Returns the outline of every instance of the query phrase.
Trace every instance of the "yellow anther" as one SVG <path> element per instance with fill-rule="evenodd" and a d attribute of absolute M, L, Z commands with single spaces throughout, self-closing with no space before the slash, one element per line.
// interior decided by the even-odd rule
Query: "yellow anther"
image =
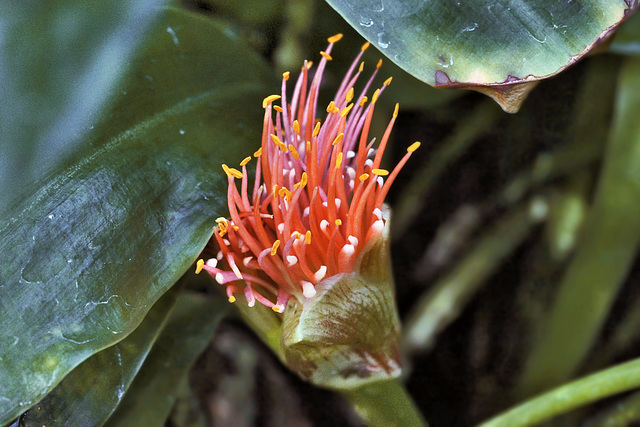
<path fill-rule="evenodd" d="M 300 134 L 300 126 L 298 121 L 296 120 L 294 120 L 292 126 L 295 133 Z"/>
<path fill-rule="evenodd" d="M 398 115 L 399 105 L 400 104 L 396 103 L 393 114 L 393 119 L 396 119 Z"/>
<path fill-rule="evenodd" d="M 229 303 L 233 303 L 237 300 L 236 299 L 232 294 L 228 299 Z"/>
<path fill-rule="evenodd" d="M 273 106 L 273 107 L 276 112 L 282 113 L 283 111 L 283 110 L 280 106 L 276 105 Z"/>
<path fill-rule="evenodd" d="M 215 220 L 218 225 L 218 233 L 220 237 L 224 237 L 227 233 L 228 228 L 228 224 L 227 220 L 223 217 L 220 217 Z"/>
<path fill-rule="evenodd" d="M 379 59 L 378 64 L 377 62 L 376 68 L 379 69 L 382 65 L 383 62 L 382 59 Z"/>
<path fill-rule="evenodd" d="M 351 102 L 354 96 L 354 91 L 353 87 L 351 88 L 350 88 L 346 95 L 345 100 L 347 103 Z"/>
<path fill-rule="evenodd" d="M 264 99 L 262 104 L 263 108 L 266 108 L 266 106 L 276 100 L 280 99 L 282 97 L 279 95 L 271 95 L 265 98 Z"/>
<path fill-rule="evenodd" d="M 271 255 L 274 256 L 277 254 L 277 251 L 280 244 L 280 240 L 275 240 L 275 241 L 272 246 L 271 251 Z"/>
<path fill-rule="evenodd" d="M 416 141 L 407 148 L 407 152 L 411 153 L 414 152 L 420 147 L 421 143 L 418 141 Z"/>
<path fill-rule="evenodd" d="M 298 231 L 294 231 L 291 236 L 295 239 L 299 239 L 301 236 L 301 235 Z"/>
<path fill-rule="evenodd" d="M 196 267 L 195 274 L 199 274 L 202 270 L 205 263 L 203 259 L 199 259 L 197 262 Z"/>
<path fill-rule="evenodd" d="M 360 64 L 359 68 L 358 72 L 359 70 L 359 73 L 362 73 L 364 68 L 364 62 L 363 60 Z"/>
<path fill-rule="evenodd" d="M 332 144 L 334 146 L 341 142 L 344 136 L 344 133 L 341 133 L 337 135 Z"/>
<path fill-rule="evenodd" d="M 278 193 L 279 193 L 280 197 L 284 197 L 287 201 L 288 202 L 290 202 L 292 198 L 292 195 L 290 191 L 285 187 L 281 187 Z"/>
<path fill-rule="evenodd" d="M 277 185 L 279 184 L 275 184 L 273 187 L 273 197 L 274 199 L 277 198 L 279 186 Z"/>
<path fill-rule="evenodd" d="M 248 156 L 243 159 L 243 160 L 240 164 L 240 166 L 246 166 L 246 164 L 248 164 L 251 159 L 251 156 Z"/>
<path fill-rule="evenodd" d="M 368 97 L 367 96 L 363 96 L 363 97 L 360 101 L 360 107 L 364 107 L 365 103 L 368 101 Z"/>
<path fill-rule="evenodd" d="M 311 141 L 306 141 L 305 148 L 306 148 L 306 152 L 309 152 L 311 149 Z"/>
<path fill-rule="evenodd" d="M 332 57 L 327 53 L 323 51 L 320 51 L 321 56 L 328 61 L 331 61 L 332 59 Z"/>
<path fill-rule="evenodd" d="M 389 86 L 392 81 L 393 77 L 390 77 L 386 80 L 385 80 L 383 84 L 386 86 Z"/>
<path fill-rule="evenodd" d="M 341 111 L 340 116 L 342 117 L 346 117 L 353 107 L 353 105 L 355 104 L 351 103 Z"/>
<path fill-rule="evenodd" d="M 225 164 L 223 164 L 222 167 L 225 172 L 227 176 L 236 178 L 241 179 L 243 178 L 243 174 L 238 170 L 234 168 L 230 168 Z"/>
<path fill-rule="evenodd" d="M 320 130 L 321 124 L 320 122 L 317 122 L 312 133 L 313 138 L 314 137 L 318 137 L 317 136 Z"/>
<path fill-rule="evenodd" d="M 291 72 L 287 71 L 283 73 L 283 78 L 286 82 L 289 79 L 290 73 Z"/>
<path fill-rule="evenodd" d="M 327 39 L 329 43 L 335 43 L 340 40 L 342 39 L 343 35 L 342 33 L 339 33 L 332 36 Z"/>
<path fill-rule="evenodd" d="M 366 181 L 369 177 L 369 174 L 365 173 L 364 173 L 360 175 L 359 180 L 362 182 Z"/>
<path fill-rule="evenodd" d="M 235 225 L 232 225 L 232 229 L 235 231 L 238 231 L 239 230 L 239 226 Z"/>
<path fill-rule="evenodd" d="M 336 107 L 334 101 L 330 101 L 329 105 L 327 107 L 326 111 L 329 113 L 335 112 Z"/>
<path fill-rule="evenodd" d="M 336 160 L 336 169 L 339 169 L 341 166 L 342 161 L 343 157 L 343 153 L 341 152 L 339 153 L 338 154 Z"/>
<path fill-rule="evenodd" d="M 364 51 L 368 49 L 370 45 L 370 42 L 368 42 L 364 43 L 361 47 L 361 51 Z"/>
<path fill-rule="evenodd" d="M 384 169 L 374 169 L 373 168 L 372 173 L 379 176 L 387 176 L 389 173 L 389 171 Z"/>
<path fill-rule="evenodd" d="M 286 146 L 280 139 L 277 135 L 273 134 L 270 135 L 270 136 L 274 143 L 284 152 L 288 151 Z"/>
<path fill-rule="evenodd" d="M 312 244 L 311 243 L 311 232 L 310 230 L 306 232 L 305 237 L 305 243 L 308 245 Z"/>
<path fill-rule="evenodd" d="M 307 61 L 306 64 L 307 70 L 309 70 L 313 65 L 313 61 Z"/>
<path fill-rule="evenodd" d="M 299 185 L 300 183 L 300 188 L 303 189 L 304 189 L 307 184 L 308 180 L 308 177 L 306 172 L 303 172 L 301 178 Z"/>
<path fill-rule="evenodd" d="M 296 149 L 292 144 L 289 144 L 288 148 L 292 155 L 295 160 L 299 159 L 299 154 Z"/>
<path fill-rule="evenodd" d="M 227 225 L 219 225 L 218 228 L 218 234 L 220 237 L 224 237 L 227 233 L 228 230 L 226 226 Z"/>
<path fill-rule="evenodd" d="M 255 152 L 254 152 L 253 156 L 257 158 L 261 156 L 262 154 L 262 148 L 260 148 Z"/>
<path fill-rule="evenodd" d="M 374 104 L 376 103 L 379 96 L 379 89 L 376 89 L 373 95 L 372 96 L 372 104 Z"/>
<path fill-rule="evenodd" d="M 335 221 L 335 225 L 337 226 L 341 226 L 342 224 L 342 223 L 341 219 L 336 219 Z"/>

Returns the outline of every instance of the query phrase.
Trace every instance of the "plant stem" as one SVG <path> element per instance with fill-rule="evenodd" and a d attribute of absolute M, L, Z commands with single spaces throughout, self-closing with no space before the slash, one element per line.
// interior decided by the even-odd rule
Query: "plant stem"
<path fill-rule="evenodd" d="M 517 395 L 526 397 L 561 383 L 574 375 L 597 337 L 620 287 L 624 282 L 629 268 L 633 265 L 640 238 L 640 170 L 640 123 L 637 119 L 637 112 L 640 108 L 640 57 L 627 59 L 622 68 L 619 82 L 613 129 L 608 144 L 593 207 L 587 218 L 585 229 L 576 252 L 562 280 L 548 321 L 527 363 Z"/>
<path fill-rule="evenodd" d="M 408 318 L 403 337 L 403 347 L 407 354 L 424 351 L 433 345 L 437 333 L 450 324 L 461 313 L 464 306 L 473 296 L 504 259 L 515 250 L 526 237 L 536 222 L 541 219 L 535 211 L 539 206 L 544 207 L 545 202 L 535 199 L 521 206 L 498 220 L 495 225 L 484 234 L 450 273 L 437 282 L 427 294 L 422 297 Z"/>
<path fill-rule="evenodd" d="M 369 384 L 352 390 L 344 390 L 340 392 L 350 401 L 356 411 L 367 425 L 384 427 L 399 426 L 406 427 L 428 426 L 404 386 L 396 379 Z"/>
<path fill-rule="evenodd" d="M 537 424 L 584 405 L 612 395 L 640 387 L 640 358 L 635 360 L 601 371 L 557 388 L 525 402 L 481 424 L 480 427 L 495 427 L 528 426 Z"/>

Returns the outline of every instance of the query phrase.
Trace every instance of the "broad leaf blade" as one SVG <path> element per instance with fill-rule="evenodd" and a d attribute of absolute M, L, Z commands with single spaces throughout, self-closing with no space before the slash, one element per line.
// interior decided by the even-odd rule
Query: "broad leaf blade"
<path fill-rule="evenodd" d="M 266 92 L 261 83 L 271 80 L 264 63 L 245 46 L 202 18 L 173 9 L 155 26 L 119 93 L 125 94 L 106 117 L 116 120 L 128 112 L 131 123 L 104 121 L 94 135 L 93 143 L 101 148 L 58 174 L 19 206 L 0 230 L 4 262 L 0 267 L 0 340 L 3 350 L 0 360 L 0 424 L 8 422 L 40 399 L 72 369 L 93 354 L 121 340 L 139 324 L 156 300 L 169 289 L 196 258 L 211 235 L 214 219 L 225 213 L 226 178 L 220 169 L 220 162 L 235 163 L 259 146 L 262 115 L 260 101 Z M 157 81 L 162 75 L 167 84 L 154 86 L 152 94 L 166 102 L 155 103 L 151 95 L 126 97 L 144 87 L 149 75 Z M 177 43 L 168 28 L 182 29 Z"/>
<path fill-rule="evenodd" d="M 78 366 L 53 390 L 31 410 L 22 415 L 14 425 L 47 425 L 51 424 L 69 426 L 94 426 L 104 424 L 120 402 L 141 367 L 167 320 L 176 302 L 179 286 L 175 286 L 159 300 L 134 332 L 118 343 L 94 355 Z"/>
<path fill-rule="evenodd" d="M 417 78 L 433 86 L 505 86 L 501 92 L 511 89 L 515 83 L 529 82 L 554 75 L 573 63 L 623 20 L 633 6 L 626 0 L 592 0 L 580 2 L 561 2 L 554 0 L 544 0 L 535 2 L 480 0 L 454 2 L 402 0 L 392 2 L 381 0 L 327 0 L 356 30 L 399 66 Z M 516 110 L 519 104 L 510 107 Z"/>
<path fill-rule="evenodd" d="M 0 147 L 0 211 L 4 211 L 24 190 L 24 183 L 40 179 L 69 155 L 81 141 L 80 137 L 88 127 L 92 117 L 110 97 L 113 88 L 147 28 L 166 0 L 112 0 L 102 1 L 70 0 L 63 2 L 37 0 L 28 2 L 8 0 L 0 3 L 0 81 L 0 99 L 0 128 L 3 132 Z"/>
<path fill-rule="evenodd" d="M 206 297 L 191 293 L 185 293 L 179 297 L 174 311 L 130 389 L 126 393 L 122 402 L 108 422 L 107 426 L 149 426 L 162 425 L 168 416 L 177 397 L 179 385 L 185 379 L 187 372 L 210 341 L 223 315 L 230 310 L 230 306 L 226 300 Z"/>

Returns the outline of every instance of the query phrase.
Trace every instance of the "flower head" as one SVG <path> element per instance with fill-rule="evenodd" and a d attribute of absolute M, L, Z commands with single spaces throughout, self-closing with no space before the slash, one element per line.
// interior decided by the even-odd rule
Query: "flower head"
<path fill-rule="evenodd" d="M 318 114 L 318 98 L 323 75 L 334 45 L 343 36 L 339 34 L 328 39 L 329 43 L 311 80 L 312 62 L 305 61 L 290 99 L 286 96 L 290 73 L 283 73 L 281 94 L 268 96 L 262 103 L 265 110 L 261 148 L 240 163 L 241 170 L 222 165 L 228 177 L 228 203 L 230 219 L 218 218 L 212 244 L 215 258 L 198 261 L 197 272 L 204 269 L 221 284 L 225 285 L 229 301 L 234 302 L 240 293 L 251 307 L 256 301 L 282 313 L 291 297 L 301 302 L 316 295 L 316 288 L 320 282 L 333 276 L 357 270 L 362 255 L 372 248 L 381 237 L 386 221 L 382 213 L 384 199 L 396 176 L 420 143 L 411 144 L 405 155 L 391 172 L 381 168 L 382 157 L 398 112 L 398 104 L 378 146 L 374 148 L 375 138 L 369 139 L 369 130 L 378 97 L 391 82 L 391 77 L 368 98 L 368 94 L 382 61 L 357 95 L 354 86 L 363 72 L 364 64 L 359 62 L 369 43 L 364 45 L 347 72 L 325 113 Z M 255 181 L 250 193 L 247 168 L 255 157 Z M 240 180 L 240 190 L 236 185 L 236 180 Z M 280 99 L 280 106 L 273 104 Z"/>

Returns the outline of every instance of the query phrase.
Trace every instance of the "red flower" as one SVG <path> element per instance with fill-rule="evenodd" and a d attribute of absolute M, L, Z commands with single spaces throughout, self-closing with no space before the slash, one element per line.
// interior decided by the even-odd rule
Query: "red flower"
<path fill-rule="evenodd" d="M 324 122 L 316 118 L 319 86 L 333 46 L 343 35 L 339 34 L 328 39 L 328 44 L 309 87 L 310 61 L 305 61 L 290 101 L 286 93 L 289 71 L 283 74 L 281 95 L 270 95 L 262 101 L 265 112 L 261 147 L 254 155 L 257 161 L 252 195 L 248 192 L 247 165 L 253 158 L 247 157 L 241 163 L 242 171 L 222 165 L 229 179 L 228 200 L 230 219 L 218 218 L 211 244 L 217 256 L 205 262 L 199 259 L 196 273 L 204 269 L 221 284 L 225 285 L 229 301 L 234 302 L 238 293 L 242 291 L 250 307 L 257 301 L 281 313 L 291 297 L 301 302 L 315 295 L 315 286 L 325 278 L 357 269 L 359 256 L 373 246 L 383 231 L 385 223 L 382 213 L 383 200 L 396 176 L 420 143 L 414 143 L 391 173 L 380 168 L 383 154 L 398 111 L 398 104 L 377 149 L 372 148 L 376 139 L 369 140 L 368 134 L 376 101 L 391 79 L 386 80 L 381 88 L 375 90 L 369 103 L 366 95 L 380 66 L 381 60 L 359 95 L 355 96 L 354 86 L 363 70 L 364 63 L 358 64 L 369 43 L 363 45 L 326 110 Z M 235 179 L 241 180 L 240 191 L 236 186 Z M 281 98 L 281 107 L 272 103 Z"/>

